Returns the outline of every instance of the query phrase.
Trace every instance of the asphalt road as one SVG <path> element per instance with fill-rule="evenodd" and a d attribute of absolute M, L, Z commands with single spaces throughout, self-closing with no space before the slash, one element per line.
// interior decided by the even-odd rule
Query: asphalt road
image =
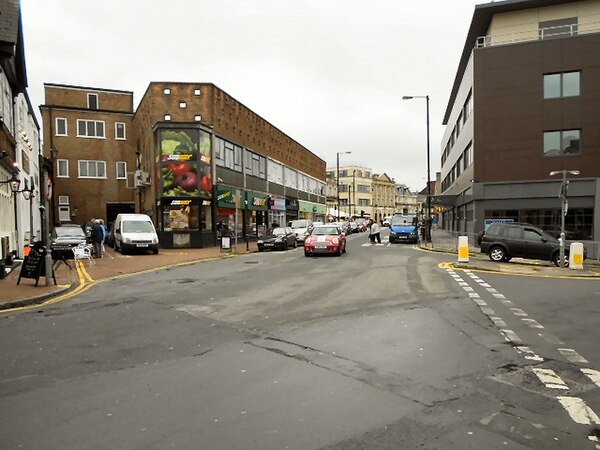
<path fill-rule="evenodd" d="M 185 449 L 546 448 L 595 448 L 594 411 L 600 411 L 600 399 L 593 369 L 600 367 L 596 350 L 599 282 L 585 280 L 543 279 L 460 271 L 437 266 L 453 257 L 416 250 L 409 245 L 369 245 L 365 234 L 351 235 L 346 256 L 305 258 L 302 249 L 285 252 L 269 252 L 175 268 L 101 283 L 72 299 L 40 309 L 0 315 L 0 448 L 40 449 Z"/>

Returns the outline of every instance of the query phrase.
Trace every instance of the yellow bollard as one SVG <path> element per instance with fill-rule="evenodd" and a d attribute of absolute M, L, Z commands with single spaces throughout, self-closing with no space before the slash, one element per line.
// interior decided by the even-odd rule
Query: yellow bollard
<path fill-rule="evenodd" d="M 458 262 L 461 263 L 468 263 L 469 261 L 469 254 L 468 237 L 466 236 L 459 236 L 458 241 Z"/>
<path fill-rule="evenodd" d="M 570 244 L 569 258 L 569 269 L 576 270 L 583 270 L 583 260 L 584 248 L 582 243 L 575 242 Z"/>

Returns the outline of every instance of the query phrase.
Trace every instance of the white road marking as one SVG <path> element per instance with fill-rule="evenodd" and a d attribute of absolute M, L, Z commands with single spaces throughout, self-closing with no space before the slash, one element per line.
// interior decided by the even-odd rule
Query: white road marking
<path fill-rule="evenodd" d="M 596 386 L 600 387 L 600 372 L 593 369 L 583 368 L 581 370 Z"/>
<path fill-rule="evenodd" d="M 591 408 L 588 407 L 582 399 L 575 397 L 558 396 L 557 398 L 559 401 L 569 414 L 572 419 L 577 423 L 585 425 L 600 424 L 600 419 Z"/>
<path fill-rule="evenodd" d="M 373 244 L 369 243 L 365 243 L 360 246 L 364 247 L 369 247 Z"/>
<path fill-rule="evenodd" d="M 529 347 L 525 346 L 517 346 L 516 348 L 520 353 L 524 353 L 524 358 L 530 360 L 540 362 L 544 362 L 544 359 L 532 351 Z"/>
<path fill-rule="evenodd" d="M 477 305 L 482 306 L 487 306 L 487 303 L 485 301 L 478 298 L 475 298 L 474 301 Z"/>
<path fill-rule="evenodd" d="M 472 292 L 470 294 L 469 292 L 469 297 L 472 298 L 480 298 L 480 295 L 476 293 Z"/>
<path fill-rule="evenodd" d="M 485 289 L 487 290 L 487 291 L 491 293 L 498 293 L 498 291 L 494 288 L 489 287 Z"/>
<path fill-rule="evenodd" d="M 513 304 L 513 302 L 509 300 L 504 299 L 500 301 L 502 302 L 502 303 L 507 306 L 512 306 Z"/>
<path fill-rule="evenodd" d="M 463 288 L 466 292 L 474 292 L 474 289 L 468 286 L 465 287 L 464 285 Z"/>
<path fill-rule="evenodd" d="M 533 368 L 532 370 L 540 380 L 547 388 L 552 389 L 557 389 L 568 390 L 569 388 L 566 384 L 553 370 L 549 369 L 537 368 Z"/>
<path fill-rule="evenodd" d="M 505 336 L 506 340 L 516 343 L 522 342 L 521 340 L 515 332 L 511 330 L 505 329 L 500 329 L 501 333 Z"/>
<path fill-rule="evenodd" d="M 558 351 L 569 361 L 573 363 L 588 363 L 588 361 L 574 350 L 572 349 L 562 348 L 558 348 Z"/>
<path fill-rule="evenodd" d="M 490 318 L 493 322 L 495 326 L 502 328 L 507 326 L 503 319 L 502 319 L 499 317 L 490 317 Z"/>
<path fill-rule="evenodd" d="M 483 306 L 480 308 L 482 312 L 483 313 L 489 316 L 494 315 L 495 315 L 495 311 L 492 309 L 486 306 Z"/>
<path fill-rule="evenodd" d="M 504 299 L 506 297 L 502 294 L 498 293 L 494 293 L 493 296 L 496 298 Z"/>
<path fill-rule="evenodd" d="M 524 317 L 528 316 L 522 309 L 516 308 L 510 308 L 511 311 L 514 315 L 519 316 L 524 316 Z"/>
<path fill-rule="evenodd" d="M 550 333 L 538 333 L 538 337 L 539 336 L 543 339 L 550 344 L 555 345 L 564 345 L 564 342 L 561 340 L 556 336 Z"/>
<path fill-rule="evenodd" d="M 458 281 L 458 284 L 461 286 L 469 286 L 467 282 L 463 281 Z"/>
<path fill-rule="evenodd" d="M 487 283 L 481 283 L 481 286 L 486 288 L 490 288 L 491 286 Z"/>
<path fill-rule="evenodd" d="M 544 327 L 539 323 L 536 320 L 528 318 L 522 318 L 521 320 L 529 326 L 529 327 L 534 328 L 543 329 Z"/>

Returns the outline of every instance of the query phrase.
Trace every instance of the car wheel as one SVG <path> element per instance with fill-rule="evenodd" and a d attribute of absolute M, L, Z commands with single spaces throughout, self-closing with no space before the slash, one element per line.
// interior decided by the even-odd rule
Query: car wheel
<path fill-rule="evenodd" d="M 283 245 L 283 251 L 287 251 L 288 249 L 288 243 L 286 240 Z"/>
<path fill-rule="evenodd" d="M 506 259 L 506 253 L 504 249 L 499 246 L 495 246 L 490 249 L 489 253 L 489 257 L 491 261 L 498 262 L 504 262 Z"/>
<path fill-rule="evenodd" d="M 296 240 L 294 240 L 293 247 L 295 250 L 297 248 L 297 244 Z"/>
<path fill-rule="evenodd" d="M 154 249 L 152 250 L 154 255 L 157 255 L 159 253 L 159 249 Z"/>
<path fill-rule="evenodd" d="M 560 252 L 555 252 L 552 257 L 551 261 L 556 267 L 560 267 Z M 568 267 L 569 263 L 569 255 L 565 253 L 564 258 L 564 267 Z"/>
<path fill-rule="evenodd" d="M 344 244 L 344 247 L 342 253 L 345 253 L 343 254 L 347 253 L 346 246 L 346 244 Z"/>
<path fill-rule="evenodd" d="M 339 246 L 336 253 L 334 254 L 339 257 L 340 255 L 341 257 L 342 251 L 341 246 Z"/>
<path fill-rule="evenodd" d="M 309 252 L 305 250 L 304 253 L 305 256 L 308 257 L 310 256 L 310 253 Z"/>
<path fill-rule="evenodd" d="M 390 238 L 389 241 L 389 243 L 393 243 L 396 241 L 392 238 Z"/>
<path fill-rule="evenodd" d="M 262 252 L 265 250 L 262 248 L 258 248 L 258 252 Z"/>

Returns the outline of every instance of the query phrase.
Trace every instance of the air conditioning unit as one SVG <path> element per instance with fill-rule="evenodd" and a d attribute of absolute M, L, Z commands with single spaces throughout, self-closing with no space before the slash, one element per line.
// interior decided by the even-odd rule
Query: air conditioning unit
<path fill-rule="evenodd" d="M 134 173 L 134 187 L 137 188 L 141 187 L 142 185 L 142 171 L 140 170 L 136 170 Z"/>
<path fill-rule="evenodd" d="M 141 174 L 141 181 L 142 185 L 147 186 L 151 185 L 151 178 L 149 172 L 146 171 L 142 171 Z"/>

